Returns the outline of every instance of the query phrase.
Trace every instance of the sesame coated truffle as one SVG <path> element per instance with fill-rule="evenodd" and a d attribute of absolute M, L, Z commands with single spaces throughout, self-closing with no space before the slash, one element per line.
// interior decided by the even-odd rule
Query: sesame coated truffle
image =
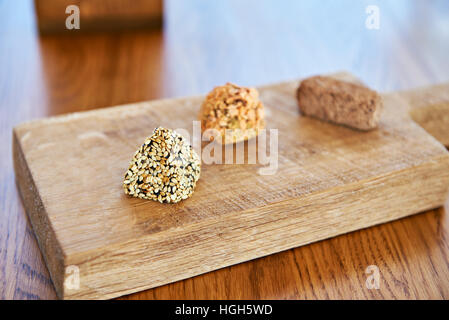
<path fill-rule="evenodd" d="M 264 105 L 260 102 L 258 93 L 255 88 L 249 88 L 241 87 L 231 83 L 225 84 L 227 85 L 215 87 L 207 96 L 202 105 L 199 118 L 201 119 L 202 131 L 206 134 L 208 129 L 214 129 L 221 135 L 223 143 L 231 143 L 250 139 L 258 135 L 260 129 L 263 129 L 265 125 L 264 120 Z"/>
<path fill-rule="evenodd" d="M 123 186 L 125 193 L 131 196 L 139 198 L 158 201 L 162 203 L 175 203 L 188 198 L 192 195 L 197 182 L 200 176 L 201 166 L 201 161 L 197 154 L 186 139 L 181 135 L 170 129 L 160 127 L 155 129 L 152 135 L 146 139 L 142 145 L 136 152 L 130 163 L 129 168 L 126 173 Z"/>

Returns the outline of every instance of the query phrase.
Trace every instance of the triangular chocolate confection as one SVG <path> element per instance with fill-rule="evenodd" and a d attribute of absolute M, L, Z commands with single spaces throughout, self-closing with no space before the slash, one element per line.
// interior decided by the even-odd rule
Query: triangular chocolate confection
<path fill-rule="evenodd" d="M 201 166 L 201 161 L 197 154 L 186 139 L 181 135 L 170 129 L 160 127 L 155 129 L 152 135 L 146 139 L 142 146 L 136 152 L 125 175 L 124 184 L 125 193 L 134 197 L 158 201 L 162 203 L 175 203 L 188 198 L 192 195 L 197 182 L 200 176 Z"/>

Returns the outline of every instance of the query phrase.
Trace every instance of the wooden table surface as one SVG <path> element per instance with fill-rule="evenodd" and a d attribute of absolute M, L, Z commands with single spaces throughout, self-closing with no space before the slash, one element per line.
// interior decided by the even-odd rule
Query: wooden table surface
<path fill-rule="evenodd" d="M 185 1 L 166 0 L 164 31 L 148 31 L 90 34 L 74 31 L 69 34 L 38 37 L 31 0 L 14 1 L 0 0 L 0 299 L 54 299 L 56 295 L 16 188 L 11 155 L 11 131 L 13 126 L 29 119 L 157 98 L 204 94 L 214 86 L 229 81 L 244 85 L 259 85 L 341 70 L 352 72 L 373 88 L 382 91 L 399 90 L 449 81 L 449 3 L 445 1 L 324 1 L 318 5 L 313 1 L 259 1 L 255 0 Z M 414 216 L 280 253 L 125 297 L 132 299 L 449 299 L 449 217 L 444 207 Z M 373 3 L 380 8 L 380 29 L 372 30 L 365 28 L 365 7 Z M 365 270 L 370 264 L 378 267 L 381 287 L 377 290 L 367 288 Z"/>

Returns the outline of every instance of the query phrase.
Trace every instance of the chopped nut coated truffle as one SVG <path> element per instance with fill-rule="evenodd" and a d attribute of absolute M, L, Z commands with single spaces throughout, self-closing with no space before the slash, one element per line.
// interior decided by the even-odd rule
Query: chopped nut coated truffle
<path fill-rule="evenodd" d="M 315 117 L 319 119 L 344 125 L 361 130 L 369 130 L 377 127 L 383 107 L 382 97 L 376 92 L 368 88 L 361 85 L 339 80 L 330 77 L 316 76 L 302 81 L 297 91 L 297 98 L 300 111 L 305 115 Z"/>
<path fill-rule="evenodd" d="M 124 184 L 123 186 L 125 193 L 134 197 L 158 201 L 162 203 L 175 203 L 188 198 L 192 195 L 197 182 L 200 176 L 200 169 L 201 162 L 197 154 L 185 138 L 172 130 L 159 127 L 155 129 L 152 135 L 146 139 L 144 143 L 136 152 L 125 175 Z"/>
<path fill-rule="evenodd" d="M 264 128 L 264 109 L 263 104 L 259 101 L 257 89 L 241 87 L 234 84 L 228 83 L 223 86 L 215 87 L 208 95 L 202 105 L 199 117 L 202 125 L 202 131 L 207 135 L 206 130 L 211 129 L 216 130 L 215 134 L 219 133 L 222 138 L 221 142 L 230 143 L 247 140 L 257 136 L 259 130 Z"/>

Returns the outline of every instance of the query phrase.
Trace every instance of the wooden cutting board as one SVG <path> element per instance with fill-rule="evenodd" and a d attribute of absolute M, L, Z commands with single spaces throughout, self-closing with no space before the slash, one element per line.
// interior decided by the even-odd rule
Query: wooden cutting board
<path fill-rule="evenodd" d="M 110 298 L 158 286 L 245 261 L 399 218 L 440 206 L 445 202 L 449 188 L 449 152 L 432 135 L 448 143 L 449 131 L 449 84 L 430 88 L 384 95 L 385 109 L 379 129 L 369 132 L 361 132 L 300 116 L 294 94 L 299 81 L 294 81 L 260 88 L 261 99 L 267 108 L 267 127 L 279 129 L 279 149 L 278 168 L 275 175 L 260 175 L 258 169 L 265 165 L 203 165 L 200 181 L 192 198 L 177 204 L 164 204 L 127 197 L 123 192 L 122 180 L 133 153 L 156 126 L 192 130 L 192 122 L 196 117 L 203 97 L 175 99 L 147 102 L 55 117 L 22 124 L 14 128 L 13 147 L 17 182 L 29 217 L 59 296 L 66 299 L 92 298 L 99 299 Z M 348 80 L 354 79 L 351 75 L 343 73 L 336 76 Z M 66 278 L 72 281 L 70 287 L 63 286 Z M 413 119 L 424 125 L 431 134 L 426 132 Z M 72 287 L 78 276 L 79 288 Z"/>

